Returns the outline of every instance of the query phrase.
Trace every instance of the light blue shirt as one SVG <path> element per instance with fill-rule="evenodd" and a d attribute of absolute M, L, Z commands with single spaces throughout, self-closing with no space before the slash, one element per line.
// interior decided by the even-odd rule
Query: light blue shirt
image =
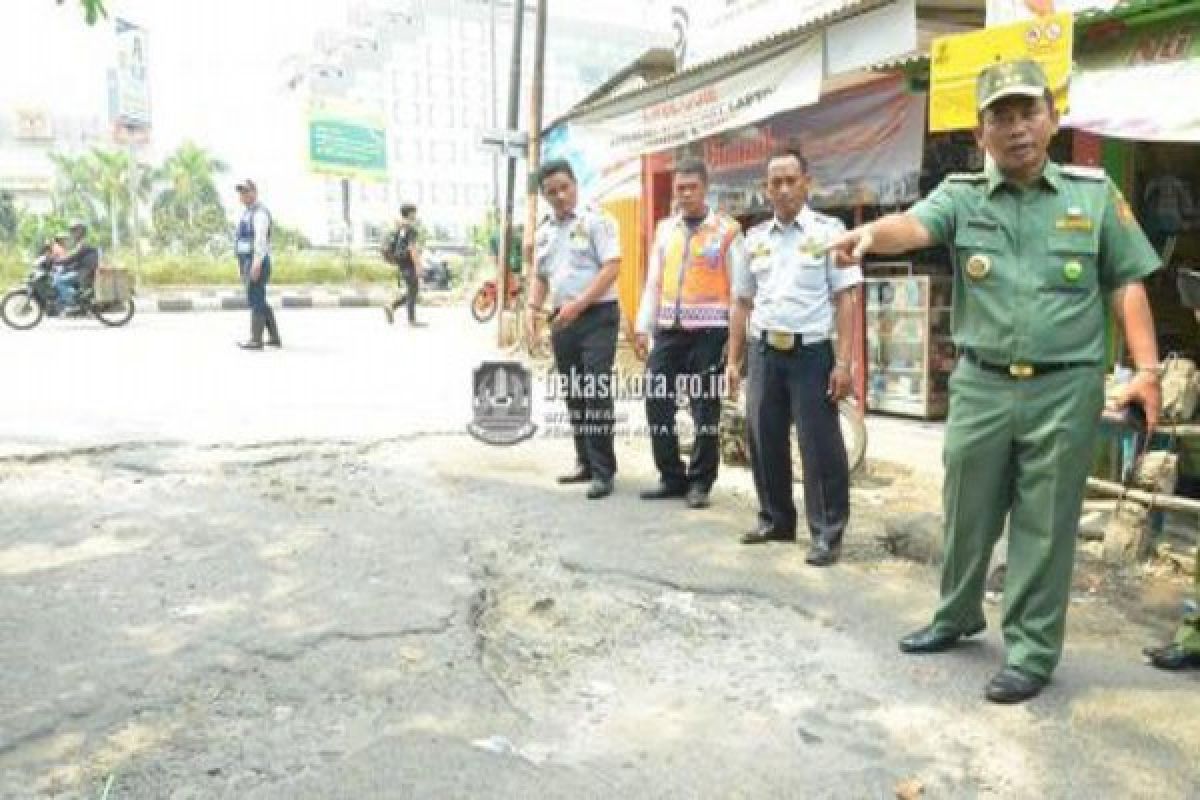
<path fill-rule="evenodd" d="M 734 291 L 736 297 L 753 301 L 754 306 L 749 322 L 749 335 L 756 337 L 767 331 L 790 332 L 814 339 L 830 338 L 834 330 L 834 295 L 862 283 L 863 277 L 860 267 L 839 268 L 834 265 L 831 254 L 821 252 L 830 240 L 844 232 L 845 226 L 836 218 L 818 213 L 805 206 L 793 221 L 786 225 L 776 218 L 754 227 L 745 236 L 745 257 L 735 264 Z"/>
<path fill-rule="evenodd" d="M 617 224 L 614 218 L 604 212 L 586 207 L 570 213 L 561 219 L 552 214 L 543 220 L 537 229 L 534 246 L 534 259 L 537 275 L 548 282 L 550 308 L 556 308 L 579 297 L 587 290 L 605 263 L 620 258 L 620 247 Z M 596 302 L 616 301 L 617 297 L 616 281 Z"/>

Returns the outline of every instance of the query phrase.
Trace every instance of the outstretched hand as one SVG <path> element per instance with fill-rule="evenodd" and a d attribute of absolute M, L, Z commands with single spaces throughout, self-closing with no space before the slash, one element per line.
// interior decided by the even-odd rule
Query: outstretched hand
<path fill-rule="evenodd" d="M 870 251 L 874 243 L 874 237 L 869 224 L 848 231 L 834 238 L 826 247 L 826 251 L 832 254 L 834 265 L 839 268 L 846 268 L 862 264 L 863 259 Z"/>

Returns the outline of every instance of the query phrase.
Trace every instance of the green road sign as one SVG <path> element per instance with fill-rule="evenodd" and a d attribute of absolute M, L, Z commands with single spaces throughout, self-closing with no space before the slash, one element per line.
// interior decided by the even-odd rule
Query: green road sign
<path fill-rule="evenodd" d="M 309 123 L 309 160 L 312 171 L 349 177 L 379 180 L 387 180 L 387 146 L 386 129 L 367 123 L 328 118 L 312 118 Z"/>

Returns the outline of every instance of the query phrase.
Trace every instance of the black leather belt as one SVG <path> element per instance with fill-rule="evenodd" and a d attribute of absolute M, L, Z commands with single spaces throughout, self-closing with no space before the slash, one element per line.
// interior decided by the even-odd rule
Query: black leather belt
<path fill-rule="evenodd" d="M 983 359 L 972 348 L 963 348 L 961 352 L 968 362 L 986 371 L 1005 375 L 1015 379 L 1029 379 L 1056 372 L 1071 369 L 1097 366 L 1097 362 L 1087 361 L 1043 362 L 1016 362 L 1008 364 L 1002 364 L 990 362 Z"/>

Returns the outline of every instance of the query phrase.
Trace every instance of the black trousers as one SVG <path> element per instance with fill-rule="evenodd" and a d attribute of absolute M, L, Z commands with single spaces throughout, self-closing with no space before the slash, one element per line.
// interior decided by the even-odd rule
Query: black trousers
<path fill-rule="evenodd" d="M 647 368 L 646 415 L 650 426 L 653 456 L 663 484 L 676 488 L 694 485 L 708 492 L 716 481 L 720 457 L 718 429 L 721 411 L 720 380 L 724 370 L 724 350 L 728 337 L 727 327 L 695 330 L 662 330 L 656 333 Z M 686 468 L 680 456 L 676 422 L 679 392 L 684 393 L 689 402 L 696 433 L 690 464 Z"/>
<path fill-rule="evenodd" d="M 798 346 L 788 353 L 774 350 L 761 341 L 748 342 L 747 413 L 748 447 L 760 509 L 760 520 L 771 524 L 783 533 L 796 531 L 797 513 L 793 499 L 790 426 L 796 424 L 803 468 L 805 512 L 812 537 L 834 545 L 840 542 L 849 518 L 849 486 L 848 463 L 836 407 L 826 395 L 834 360 L 833 346 L 827 341 Z"/>
<path fill-rule="evenodd" d="M 613 427 L 615 387 L 610 384 L 615 356 L 620 314 L 618 304 L 614 301 L 594 305 L 585 310 L 574 322 L 551 335 L 556 370 L 564 380 L 567 388 L 566 401 L 573 433 L 577 462 L 588 469 L 594 478 L 611 481 L 616 471 Z M 601 388 L 601 383 L 609 391 L 587 391 Z"/>
<path fill-rule="evenodd" d="M 407 311 L 409 322 L 414 322 L 419 285 L 415 267 L 405 266 L 400 266 L 398 270 L 398 286 L 406 291 L 405 297 L 397 297 L 392 306 L 395 310 L 402 305 L 407 305 Z"/>

